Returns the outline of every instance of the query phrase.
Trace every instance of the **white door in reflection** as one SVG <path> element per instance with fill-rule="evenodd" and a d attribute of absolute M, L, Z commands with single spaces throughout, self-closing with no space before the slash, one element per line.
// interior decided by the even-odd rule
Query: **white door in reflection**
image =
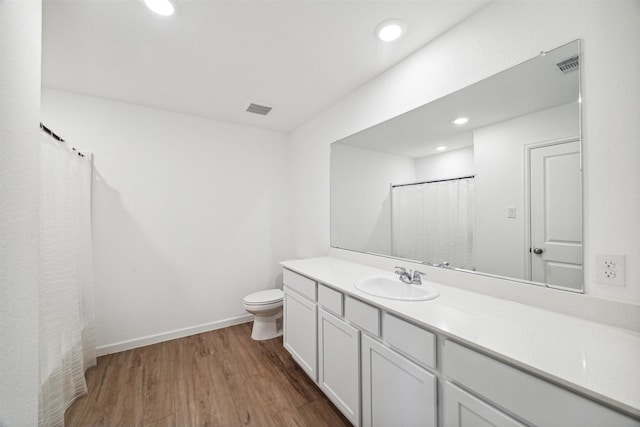
<path fill-rule="evenodd" d="M 566 142 L 533 148 L 529 150 L 530 190 L 530 233 L 531 280 L 559 287 L 578 290 L 582 290 L 582 229 L 580 148 L 577 139 Z"/>

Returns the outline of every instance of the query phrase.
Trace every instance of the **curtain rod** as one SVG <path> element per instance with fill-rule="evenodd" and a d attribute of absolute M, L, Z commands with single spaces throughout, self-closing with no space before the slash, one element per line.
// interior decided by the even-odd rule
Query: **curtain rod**
<path fill-rule="evenodd" d="M 46 133 L 56 140 L 60 142 L 67 142 L 59 136 L 57 134 L 47 127 L 41 122 L 40 124 L 40 128 Z M 85 157 L 84 154 L 83 154 L 73 147 L 70 148 L 81 157 Z"/>
<path fill-rule="evenodd" d="M 40 123 L 40 127 L 43 131 L 51 136 L 55 139 L 61 142 L 65 142 L 65 140 L 63 139 L 47 127 L 42 123 Z"/>
<path fill-rule="evenodd" d="M 471 178 L 475 178 L 475 175 L 469 175 L 471 176 L 466 176 L 455 178 L 437 180 L 427 181 L 405 184 L 393 185 L 391 186 L 392 188 L 408 186 L 433 183 L 441 182 L 458 180 Z"/>

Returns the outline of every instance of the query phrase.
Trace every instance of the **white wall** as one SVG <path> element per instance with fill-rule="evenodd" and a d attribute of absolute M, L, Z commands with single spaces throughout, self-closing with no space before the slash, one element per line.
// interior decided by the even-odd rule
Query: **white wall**
<path fill-rule="evenodd" d="M 380 254 L 391 254 L 391 222 L 390 185 L 415 182 L 415 166 L 412 158 L 374 151 L 348 145 L 333 144 L 331 154 L 331 178 L 334 184 L 331 188 L 331 199 L 340 209 L 333 210 L 331 214 L 332 232 L 332 246 Z"/>
<path fill-rule="evenodd" d="M 474 175 L 475 174 L 474 155 L 474 147 L 472 146 L 454 150 L 448 151 L 438 154 L 418 158 L 415 160 L 416 178 L 416 182 L 448 179 Z"/>
<path fill-rule="evenodd" d="M 475 258 L 477 270 L 509 277 L 526 279 L 525 223 L 525 145 L 579 136 L 578 104 L 568 104 L 474 130 L 474 147 L 476 172 L 475 185 L 476 219 Z M 506 218 L 507 206 L 516 206 L 516 218 Z"/>
<path fill-rule="evenodd" d="M 0 1 L 0 426 L 36 426 L 38 421 L 38 234 L 39 227 L 38 206 L 39 201 L 38 184 L 39 156 L 38 152 L 40 89 L 41 24 L 41 1 Z"/>
<path fill-rule="evenodd" d="M 636 0 L 614 1 L 580 1 L 494 2 L 424 47 L 409 58 L 359 89 L 293 133 L 291 143 L 293 170 L 294 247 L 297 258 L 327 254 L 329 243 L 329 148 L 330 143 L 459 89 L 554 48 L 578 38 L 583 40 L 584 61 L 582 65 L 583 131 L 585 182 L 585 219 L 586 293 L 619 300 L 640 303 L 640 169 L 640 126 L 637 95 L 640 91 L 640 55 L 635 54 L 640 38 L 640 3 Z M 595 253 L 624 253 L 627 257 L 627 286 L 619 288 L 593 283 Z M 613 69 L 611 64 L 625 64 Z"/>
<path fill-rule="evenodd" d="M 252 292 L 282 285 L 277 261 L 290 257 L 288 138 L 283 134 L 53 90 L 44 90 L 42 103 L 43 121 L 78 149 L 94 153 L 93 214 L 97 340 L 100 354 L 213 328 L 245 319 L 241 298 Z"/>

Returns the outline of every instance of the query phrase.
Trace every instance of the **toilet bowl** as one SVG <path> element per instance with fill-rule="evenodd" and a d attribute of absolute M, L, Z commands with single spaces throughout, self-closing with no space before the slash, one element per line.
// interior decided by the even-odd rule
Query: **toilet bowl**
<path fill-rule="evenodd" d="M 265 340 L 274 338 L 282 335 L 282 322 L 283 292 L 279 289 L 271 289 L 253 293 L 247 296 L 243 300 L 243 305 L 245 310 L 254 315 L 254 323 L 251 337 L 255 340 Z"/>

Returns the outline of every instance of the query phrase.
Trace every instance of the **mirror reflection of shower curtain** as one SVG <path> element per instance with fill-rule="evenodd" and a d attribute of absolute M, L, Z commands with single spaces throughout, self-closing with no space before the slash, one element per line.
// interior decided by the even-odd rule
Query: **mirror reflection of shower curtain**
<path fill-rule="evenodd" d="M 425 261 L 433 263 L 449 262 L 451 267 L 473 270 L 475 266 L 473 257 L 474 227 L 474 178 L 464 178 L 452 180 L 392 187 L 392 255 L 398 257 Z"/>

